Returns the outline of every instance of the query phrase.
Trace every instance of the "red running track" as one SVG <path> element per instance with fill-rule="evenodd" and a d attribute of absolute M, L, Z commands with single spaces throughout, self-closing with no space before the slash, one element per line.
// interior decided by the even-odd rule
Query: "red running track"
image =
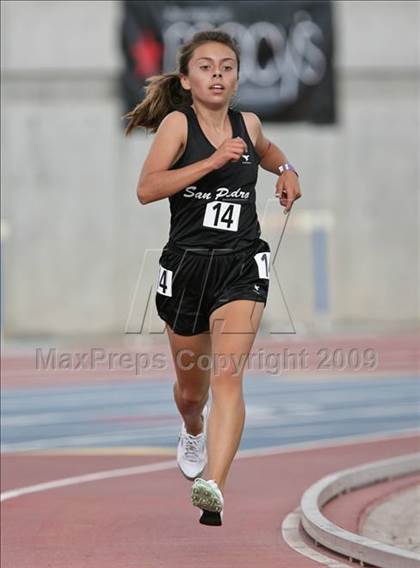
<path fill-rule="evenodd" d="M 279 454 L 235 459 L 225 489 L 225 514 L 223 527 L 209 527 L 198 524 L 199 511 L 190 504 L 190 484 L 176 468 L 85 483 L 20 496 L 3 502 L 2 568 L 194 568 L 253 568 L 257 566 L 283 568 L 308 568 L 322 565 L 290 549 L 281 536 L 281 526 L 284 518 L 298 507 L 302 494 L 308 486 L 327 474 L 360 464 L 414 452 L 420 449 L 419 436 L 406 436 L 396 438 L 362 442 L 358 441 L 308 449 L 283 449 Z M 3 457 L 3 491 L 48 481 L 93 472 L 168 461 L 166 457 L 146 456 L 66 456 L 16 455 L 10 454 Z M 353 514 L 351 501 L 348 501 L 349 515 Z"/>

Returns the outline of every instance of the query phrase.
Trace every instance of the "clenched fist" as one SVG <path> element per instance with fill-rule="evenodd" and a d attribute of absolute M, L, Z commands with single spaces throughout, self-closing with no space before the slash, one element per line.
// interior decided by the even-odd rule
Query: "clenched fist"
<path fill-rule="evenodd" d="M 225 140 L 222 144 L 209 158 L 212 165 L 213 169 L 218 169 L 225 165 L 228 162 L 234 162 L 240 160 L 241 156 L 247 152 L 247 145 L 241 137 L 234 138 L 229 138 Z"/>

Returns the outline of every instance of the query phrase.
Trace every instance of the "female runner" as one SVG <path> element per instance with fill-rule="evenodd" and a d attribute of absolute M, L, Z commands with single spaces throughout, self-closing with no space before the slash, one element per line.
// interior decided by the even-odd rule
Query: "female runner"
<path fill-rule="evenodd" d="M 179 49 L 177 71 L 149 78 L 145 99 L 124 117 L 129 118 L 126 134 L 138 126 L 156 133 L 139 177 L 136 196 L 143 205 L 169 197 L 171 219 L 169 237 L 159 260 L 159 274 L 155 300 L 159 316 L 165 321 L 177 378 L 173 388 L 175 402 L 183 420 L 178 440 L 177 462 L 183 474 L 192 481 L 192 504 L 200 509 L 200 524 L 221 525 L 223 519 L 224 489 L 229 470 L 240 443 L 245 419 L 245 407 L 242 388 L 243 368 L 255 339 L 268 296 L 270 247 L 260 236 L 260 228 L 255 205 L 255 187 L 259 166 L 276 175 L 276 195 L 287 214 L 295 200 L 301 196 L 298 175 L 281 150 L 264 136 L 258 116 L 251 112 L 237 112 L 230 105 L 238 87 L 240 55 L 236 42 L 226 33 L 218 29 L 198 32 Z M 211 390 L 211 408 L 206 404 Z M 201 477 L 207 464 L 207 479 Z"/>

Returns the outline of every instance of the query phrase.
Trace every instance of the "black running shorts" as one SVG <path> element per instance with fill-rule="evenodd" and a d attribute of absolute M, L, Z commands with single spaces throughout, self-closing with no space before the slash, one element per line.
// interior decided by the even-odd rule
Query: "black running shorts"
<path fill-rule="evenodd" d="M 209 331 L 209 316 L 217 308 L 233 300 L 242 299 L 252 300 L 266 303 L 268 295 L 269 285 L 270 245 L 259 237 L 251 246 L 240 250 L 215 249 L 211 251 L 203 249 L 185 250 L 166 245 L 159 259 L 159 273 L 155 298 L 156 307 L 159 315 L 170 327 L 177 334 L 189 336 Z"/>

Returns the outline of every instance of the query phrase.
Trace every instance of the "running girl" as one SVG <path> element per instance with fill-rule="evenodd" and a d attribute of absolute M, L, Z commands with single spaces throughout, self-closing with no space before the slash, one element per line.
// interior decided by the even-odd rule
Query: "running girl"
<path fill-rule="evenodd" d="M 139 126 L 156 133 L 141 171 L 137 187 L 137 196 L 142 205 L 169 198 L 171 219 L 168 239 L 159 260 L 159 272 L 155 299 L 158 314 L 165 322 L 177 377 L 173 388 L 175 401 L 182 418 L 177 450 L 178 466 L 185 476 L 192 481 L 192 504 L 200 509 L 200 523 L 210 525 L 222 525 L 225 485 L 230 467 L 239 446 L 245 421 L 245 405 L 242 391 L 243 367 L 254 341 L 268 297 L 270 246 L 262 237 L 255 204 L 255 189 L 259 166 L 276 175 L 276 195 L 287 214 L 295 200 L 301 197 L 298 175 L 282 151 L 265 137 L 258 116 L 251 112 L 239 112 L 232 108 L 232 98 L 238 89 L 240 54 L 236 42 L 226 33 L 217 29 L 197 33 L 179 49 L 177 71 L 149 78 L 145 99 L 128 114 L 127 134 Z M 206 354 L 212 361 L 216 355 L 224 364 L 212 369 L 202 363 Z M 201 477 L 207 464 L 207 479 Z M 211 407 L 207 403 L 211 391 Z"/>

